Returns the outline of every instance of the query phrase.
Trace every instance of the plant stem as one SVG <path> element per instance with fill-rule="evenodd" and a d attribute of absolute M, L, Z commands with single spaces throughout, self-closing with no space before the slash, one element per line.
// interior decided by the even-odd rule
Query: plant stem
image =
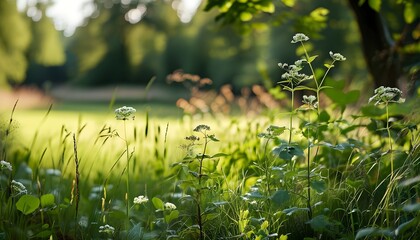
<path fill-rule="evenodd" d="M 387 102 L 385 107 L 386 109 L 386 128 L 388 136 L 389 152 L 390 150 L 391 157 L 390 162 L 391 160 L 391 172 L 390 183 L 393 179 L 394 172 L 393 155 L 393 149 L 391 135 L 389 121 L 389 111 L 388 102 Z"/>
<path fill-rule="evenodd" d="M 126 122 L 124 119 L 124 139 L 126 146 L 126 156 L 127 160 L 126 173 L 126 197 L 125 195 L 126 201 L 126 209 L 127 221 L 128 227 L 130 222 L 129 213 L 130 206 L 129 205 L 129 187 L 130 171 L 129 156 L 128 145 L 126 127 Z"/>
<path fill-rule="evenodd" d="M 292 81 L 292 86 L 291 90 L 292 88 L 291 95 L 291 109 L 289 123 L 289 136 L 288 143 L 290 146 L 292 137 L 293 121 L 294 105 L 294 88 L 293 83 Z"/>
<path fill-rule="evenodd" d="M 311 148 L 311 143 L 309 133 L 309 128 L 307 129 L 308 139 L 308 145 L 307 164 L 307 198 L 308 216 L 309 220 L 312 219 L 312 215 L 311 200 L 311 189 L 310 170 L 310 166 Z M 310 121 L 310 116 L 309 118 L 309 123 Z"/>
<path fill-rule="evenodd" d="M 204 135 L 204 147 L 202 155 L 200 159 L 199 160 L 199 174 L 198 178 L 199 184 L 199 189 L 197 189 L 197 217 L 198 223 L 200 230 L 200 240 L 202 240 L 204 239 L 204 235 L 201 208 L 201 191 L 202 187 L 201 185 L 202 175 L 203 177 L 202 172 L 203 163 L 207 147 L 208 142 L 208 138 L 205 132 Z"/>

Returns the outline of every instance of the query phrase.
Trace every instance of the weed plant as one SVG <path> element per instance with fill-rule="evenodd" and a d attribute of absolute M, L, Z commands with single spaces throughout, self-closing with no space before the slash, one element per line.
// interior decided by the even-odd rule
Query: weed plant
<path fill-rule="evenodd" d="M 161 121 L 152 117 L 152 111 L 133 119 L 134 108 L 124 107 L 116 109 L 116 119 L 95 124 L 81 120 L 71 126 L 62 123 L 47 126 L 54 135 L 47 135 L 42 121 L 29 140 L 19 135 L 16 114 L 19 110 L 15 106 L 0 128 L 0 239 L 281 239 L 420 239 L 420 143 L 418 107 L 416 99 L 404 101 L 400 89 L 383 87 L 376 89 L 368 102 L 358 110 L 347 107 L 357 102 L 360 92 L 356 90 L 344 91 L 343 81 L 334 80 L 329 76 L 335 64 L 346 59 L 341 54 L 330 52 L 331 61 L 316 69 L 316 57 L 304 47 L 309 38 L 303 34 L 296 34 L 291 41 L 304 49 L 303 56 L 293 64 L 278 64 L 285 72 L 279 85 L 290 97 L 287 118 L 260 115 L 254 118 L 213 116 L 195 118 L 191 115 L 178 119 Z M 43 121 L 51 117 L 53 111 L 50 107 Z M 277 116 L 284 116 L 284 110 L 278 110 Z M 303 94 L 301 102 L 295 98 Z"/>

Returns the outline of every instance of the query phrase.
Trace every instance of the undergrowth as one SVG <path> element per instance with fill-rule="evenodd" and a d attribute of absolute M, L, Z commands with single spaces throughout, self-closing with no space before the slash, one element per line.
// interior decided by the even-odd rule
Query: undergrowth
<path fill-rule="evenodd" d="M 196 124 L 193 117 L 163 124 L 152 122 L 148 113 L 143 117 L 134 118 L 135 108 L 123 107 L 116 110 L 116 119 L 124 122 L 105 123 L 101 127 L 78 123 L 76 129 L 58 125 L 58 134 L 45 141 L 38 129 L 27 147 L 19 140 L 17 121 L 14 116 L 17 104 L 13 108 L 10 116 L 0 128 L 1 167 L 0 172 L 0 239 L 254 239 L 416 239 L 420 237 L 420 143 L 418 106 L 415 100 L 404 102 L 401 90 L 394 88 L 380 87 L 374 91 L 369 101 L 358 110 L 347 110 L 348 106 L 357 102 L 360 94 L 358 90 L 344 91 L 342 81 L 333 80 L 328 76 L 337 63 L 346 60 L 341 54 L 330 52 L 331 61 L 317 68 L 317 57 L 306 50 L 305 45 L 309 38 L 303 34 L 296 34 L 291 41 L 303 48 L 303 55 L 293 64 L 278 64 L 285 72 L 278 86 L 290 96 L 288 111 L 277 109 L 276 115 L 252 117 L 212 117 L 209 124 Z"/>

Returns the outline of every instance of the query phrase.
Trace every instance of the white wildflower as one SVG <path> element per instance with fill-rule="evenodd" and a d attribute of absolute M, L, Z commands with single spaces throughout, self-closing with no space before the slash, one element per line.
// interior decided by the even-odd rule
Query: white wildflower
<path fill-rule="evenodd" d="M 99 232 L 102 233 L 113 234 L 115 232 L 115 228 L 107 224 L 103 226 L 100 226 L 99 228 Z"/>
<path fill-rule="evenodd" d="M 373 101 L 375 105 L 388 103 L 392 102 L 401 103 L 405 101 L 405 100 L 402 96 L 402 91 L 397 88 L 394 88 L 382 86 L 374 90 L 374 96 L 373 96 L 369 99 L 369 103 Z"/>
<path fill-rule="evenodd" d="M 176 209 L 176 205 L 172 203 L 168 202 L 167 201 L 164 205 L 165 210 L 175 210 Z"/>
<path fill-rule="evenodd" d="M 17 181 L 13 180 L 12 179 L 11 185 L 11 189 L 14 196 L 17 196 L 22 194 L 26 194 L 27 192 L 27 190 L 25 186 L 21 183 Z"/>
<path fill-rule="evenodd" d="M 0 170 L 6 169 L 4 170 L 12 171 L 13 167 L 12 169 L 12 166 L 9 162 L 2 160 L 0 162 Z"/>
<path fill-rule="evenodd" d="M 305 34 L 301 33 L 298 33 L 293 36 L 293 41 L 292 39 L 291 43 L 295 43 L 300 42 L 307 41 L 309 40 L 309 36 L 308 38 Z"/>
<path fill-rule="evenodd" d="M 78 222 L 79 226 L 84 227 L 82 228 L 87 228 L 88 226 L 88 217 L 84 216 L 82 216 L 79 220 Z"/>
<path fill-rule="evenodd" d="M 129 107 L 124 106 L 115 110 L 115 115 L 117 120 L 126 120 L 133 119 L 135 118 L 134 114 L 136 111 L 136 109 Z"/>
<path fill-rule="evenodd" d="M 134 204 L 140 204 L 138 205 L 145 203 L 147 203 L 149 200 L 147 196 L 140 195 L 140 196 L 134 198 Z"/>
<path fill-rule="evenodd" d="M 334 61 L 345 61 L 346 59 L 344 56 L 339 53 L 334 53 L 331 51 L 330 50 L 329 54 Z"/>

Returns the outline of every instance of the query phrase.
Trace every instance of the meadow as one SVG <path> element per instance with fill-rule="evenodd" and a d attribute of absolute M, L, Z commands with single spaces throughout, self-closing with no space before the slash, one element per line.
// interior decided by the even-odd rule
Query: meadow
<path fill-rule="evenodd" d="M 1 136 L 0 209 L 0 239 L 281 239 L 418 239 L 420 235 L 420 147 L 418 96 L 405 100 L 400 89 L 380 87 L 369 95 L 360 97 L 360 90 L 345 91 L 340 82 L 325 78 L 333 66 L 346 59 L 339 54 L 330 53 L 332 61 L 320 75 L 312 66 L 316 57 L 305 53 L 304 59 L 291 64 L 278 64 L 285 72 L 280 84 L 288 99 L 282 99 L 283 107 L 268 109 L 253 115 L 226 115 L 219 113 L 184 114 L 180 109 L 157 104 L 70 105 L 40 110 L 21 110 L 11 107 L 10 112 L 2 114 Z M 297 34 L 292 42 L 304 45 L 305 36 Z M 305 63 L 313 70 L 311 75 L 300 73 Z M 313 92 L 297 100 L 299 91 Z M 309 87 L 302 82 L 314 82 Z"/>

